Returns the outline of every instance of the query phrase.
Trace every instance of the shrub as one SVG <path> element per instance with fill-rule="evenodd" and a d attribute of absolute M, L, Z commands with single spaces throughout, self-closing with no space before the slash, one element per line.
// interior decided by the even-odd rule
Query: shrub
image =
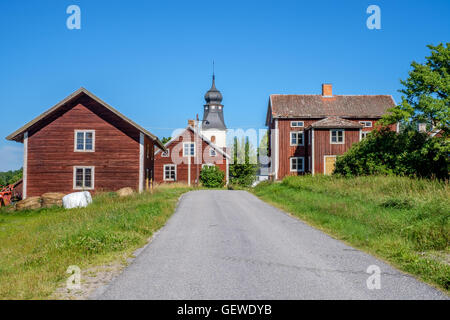
<path fill-rule="evenodd" d="M 200 173 L 200 180 L 205 187 L 212 188 L 219 188 L 223 187 L 225 183 L 224 178 L 224 172 L 219 169 L 218 167 L 214 166 L 207 166 L 203 167 Z"/>
<path fill-rule="evenodd" d="M 449 160 L 448 155 L 450 151 L 450 146 L 447 139 L 438 137 L 430 138 L 425 134 L 412 130 L 407 130 L 400 133 L 392 132 L 387 129 L 383 129 L 378 131 L 374 131 L 359 143 L 355 144 L 343 155 L 337 158 L 335 173 L 347 176 L 379 174 L 392 174 L 406 176 L 414 176 L 428 178 L 448 179 L 449 175 Z"/>

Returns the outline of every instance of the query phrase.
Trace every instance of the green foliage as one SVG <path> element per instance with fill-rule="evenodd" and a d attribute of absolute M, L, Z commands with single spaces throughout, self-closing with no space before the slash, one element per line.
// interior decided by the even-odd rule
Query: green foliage
<path fill-rule="evenodd" d="M 169 137 L 163 137 L 161 140 L 162 143 L 165 144 L 171 140 L 171 139 L 170 135 Z"/>
<path fill-rule="evenodd" d="M 450 241 L 450 191 L 448 183 L 443 181 L 393 176 L 374 176 L 344 177 L 336 175 L 328 176 L 319 175 L 313 176 L 307 175 L 302 177 L 294 176 L 286 177 L 281 183 L 261 182 L 253 190 L 256 195 L 338 238 L 387 260 L 404 271 L 417 275 L 422 279 L 438 286 L 450 292 L 450 267 L 448 260 Z"/>
<path fill-rule="evenodd" d="M 23 173 L 22 167 L 21 169 L 13 171 L 12 170 L 5 172 L 0 172 L 0 186 L 3 185 L 3 186 L 6 185 L 12 184 L 18 181 L 22 178 L 22 171 Z"/>
<path fill-rule="evenodd" d="M 231 184 L 235 184 L 240 186 L 247 187 L 251 186 L 255 180 L 256 170 L 256 166 L 250 162 L 251 158 L 251 147 L 248 138 L 245 140 L 244 149 L 244 161 L 239 161 L 239 156 L 238 152 L 239 146 L 237 138 L 236 137 L 234 141 L 233 152 L 233 163 L 229 167 L 230 180 Z"/>
<path fill-rule="evenodd" d="M 448 155 L 450 152 L 450 145 L 448 139 L 436 137 L 430 139 L 427 134 L 418 132 L 414 130 L 405 130 L 398 134 L 385 128 L 376 132 L 375 130 L 359 143 L 355 144 L 342 156 L 338 156 L 334 173 L 347 176 L 356 175 L 385 174 L 391 174 L 407 176 L 413 176 L 429 178 L 448 179 L 450 164 Z"/>
<path fill-rule="evenodd" d="M 398 122 L 402 122 L 406 124 L 420 122 L 428 124 L 428 129 L 436 128 L 444 130 L 444 135 L 448 136 L 450 124 L 450 112 L 449 108 L 450 102 L 450 43 L 443 45 L 442 43 L 437 46 L 427 45 L 431 51 L 431 55 L 425 58 L 428 60 L 423 64 L 413 61 L 411 65 L 412 69 L 407 80 L 400 82 L 405 87 L 399 91 L 404 94 L 402 101 L 398 106 L 390 109 L 391 113 L 384 116 L 382 120 L 382 124 L 390 124 Z"/>
<path fill-rule="evenodd" d="M 225 176 L 224 172 L 220 170 L 217 166 L 204 166 L 201 171 L 200 174 L 200 180 L 205 187 L 210 188 L 220 188 L 224 186 L 225 182 L 225 179 L 224 181 Z"/>

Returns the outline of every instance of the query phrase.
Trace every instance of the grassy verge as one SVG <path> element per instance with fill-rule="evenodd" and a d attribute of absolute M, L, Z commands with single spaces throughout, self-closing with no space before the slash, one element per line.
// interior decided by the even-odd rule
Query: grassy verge
<path fill-rule="evenodd" d="M 348 243 L 373 254 L 404 271 L 440 288 L 449 293 L 450 287 L 450 190 L 448 184 L 433 181 L 381 176 L 346 178 L 330 176 L 287 177 L 280 183 L 260 183 L 253 191 L 257 196 Z"/>
<path fill-rule="evenodd" d="M 67 210 L 60 208 L 54 208 L 15 212 L 0 211 L 0 299 L 40 299 L 49 297 L 54 291 L 68 276 L 65 272 L 70 265 L 77 265 L 82 269 L 124 258 L 138 248 L 144 245 L 153 232 L 162 227 L 174 211 L 180 195 L 190 189 L 184 186 L 176 185 L 169 187 L 157 187 L 153 194 L 146 193 L 120 198 L 114 193 L 107 193 L 96 196 L 92 204 L 85 208 Z"/>

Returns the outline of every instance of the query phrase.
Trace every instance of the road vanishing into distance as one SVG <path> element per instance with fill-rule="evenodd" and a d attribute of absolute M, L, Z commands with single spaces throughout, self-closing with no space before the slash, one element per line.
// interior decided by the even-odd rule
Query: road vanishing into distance
<path fill-rule="evenodd" d="M 109 284 L 96 290 L 90 299 L 449 299 L 445 294 L 395 269 L 372 256 L 355 249 L 298 220 L 267 204 L 245 191 L 204 190 L 188 192 L 182 196 L 176 211 L 169 221 L 124 271 Z M 376 273 L 366 273 L 370 265 L 373 270 L 381 270 L 378 283 Z M 370 276 L 369 288 L 367 281 Z"/>

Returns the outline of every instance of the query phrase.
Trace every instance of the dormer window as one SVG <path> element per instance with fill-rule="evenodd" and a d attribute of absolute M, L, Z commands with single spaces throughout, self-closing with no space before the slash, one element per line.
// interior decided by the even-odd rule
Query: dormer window
<path fill-rule="evenodd" d="M 95 150 L 95 130 L 75 130 L 75 143 L 74 143 L 76 152 L 94 152 Z"/>
<path fill-rule="evenodd" d="M 302 121 L 291 121 L 291 127 L 304 127 L 304 122 Z"/>
<path fill-rule="evenodd" d="M 372 122 L 370 121 L 360 121 L 359 123 L 363 125 L 363 126 L 367 128 L 368 127 L 372 127 Z"/>

